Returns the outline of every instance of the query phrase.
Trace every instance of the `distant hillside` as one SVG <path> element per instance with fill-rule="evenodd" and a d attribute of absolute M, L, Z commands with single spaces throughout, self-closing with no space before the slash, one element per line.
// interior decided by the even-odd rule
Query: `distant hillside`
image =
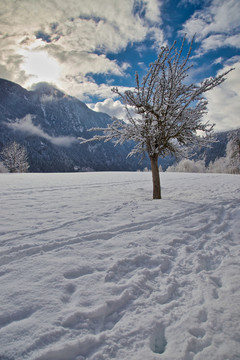
<path fill-rule="evenodd" d="M 0 152 L 3 146 L 15 140 L 17 142 L 26 146 L 28 152 L 30 165 L 29 172 L 59 172 L 82 171 L 109 171 L 113 170 L 130 171 L 150 167 L 150 163 L 147 158 L 140 163 L 140 157 L 126 158 L 132 147 L 131 143 L 115 146 L 110 142 L 93 142 L 81 145 L 77 139 L 78 137 L 91 138 L 94 134 L 88 130 L 94 127 L 106 127 L 111 120 L 110 116 L 104 113 L 94 112 L 78 99 L 67 95 L 48 84 L 44 83 L 38 84 L 33 91 L 29 91 L 14 83 L 0 78 Z M 218 143 L 214 143 L 212 149 L 202 149 L 198 152 L 197 158 L 205 156 L 207 164 L 216 158 L 224 156 L 227 142 L 228 132 L 217 134 Z M 174 158 L 168 157 L 159 161 L 164 170 L 175 162 Z"/>
<path fill-rule="evenodd" d="M 73 97 L 67 95 L 47 84 L 38 84 L 34 91 L 29 91 L 16 84 L 0 78 L 0 151 L 5 144 L 15 140 L 19 143 L 26 146 L 29 156 L 29 160 L 30 166 L 29 171 L 34 172 L 60 172 L 93 170 L 97 171 L 104 170 L 136 170 L 147 166 L 147 160 L 139 165 L 139 158 L 126 158 L 131 148 L 131 144 L 120 145 L 115 147 L 112 143 L 96 142 L 81 145 L 76 139 L 79 137 L 90 138 L 94 133 L 87 131 L 93 127 L 106 127 L 111 120 L 110 116 L 106 114 L 92 111 L 84 103 Z"/>

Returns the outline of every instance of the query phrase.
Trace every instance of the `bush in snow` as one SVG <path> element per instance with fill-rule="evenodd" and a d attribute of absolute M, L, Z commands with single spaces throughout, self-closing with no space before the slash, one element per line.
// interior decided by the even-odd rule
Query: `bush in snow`
<path fill-rule="evenodd" d="M 197 173 L 201 173 L 206 172 L 205 162 L 204 160 L 200 160 L 196 161 L 184 158 L 180 162 L 175 165 L 169 166 L 166 171 L 169 172 L 182 172 Z"/>
<path fill-rule="evenodd" d="M 217 158 L 214 162 L 210 162 L 208 167 L 207 170 L 208 172 L 213 173 L 226 173 L 230 172 L 228 170 L 227 161 L 226 157 L 220 157 L 222 158 Z"/>
<path fill-rule="evenodd" d="M 226 156 L 224 157 L 218 158 L 214 161 L 209 163 L 208 167 L 206 169 L 204 160 L 198 160 L 196 161 L 184 158 L 178 163 L 174 165 L 168 167 L 166 171 L 169 172 L 181 172 L 202 173 L 206 172 L 215 173 L 221 173 L 240 174 L 240 129 L 231 134 L 226 149 Z"/>

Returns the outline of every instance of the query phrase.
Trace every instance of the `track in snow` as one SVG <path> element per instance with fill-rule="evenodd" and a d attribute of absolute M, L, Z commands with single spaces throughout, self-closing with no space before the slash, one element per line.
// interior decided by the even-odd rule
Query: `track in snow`
<path fill-rule="evenodd" d="M 224 176 L 192 174 L 163 174 L 163 201 L 151 201 L 151 175 L 147 173 L 116 173 L 92 174 L 61 174 L 37 175 L 31 174 L 1 177 L 2 216 L 0 221 L 0 274 L 1 290 L 0 299 L 2 306 L 0 313 L 0 359 L 65 360 L 139 359 L 144 358 L 151 360 L 160 359 L 198 360 L 202 359 L 235 360 L 239 358 L 238 317 L 240 287 L 239 283 L 239 185 L 237 176 Z"/>

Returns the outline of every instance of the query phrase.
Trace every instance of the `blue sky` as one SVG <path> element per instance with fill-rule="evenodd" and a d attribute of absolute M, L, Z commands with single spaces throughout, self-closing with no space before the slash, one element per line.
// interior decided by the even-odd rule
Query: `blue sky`
<path fill-rule="evenodd" d="M 135 71 L 142 75 L 146 72 L 149 63 L 155 60 L 160 47 L 164 45 L 171 45 L 175 39 L 180 45 L 185 32 L 189 41 L 196 32 L 195 42 L 191 60 L 194 66 L 190 72 L 189 77 L 192 82 L 198 82 L 222 72 L 233 66 L 235 70 L 228 75 L 226 82 L 206 95 L 209 102 L 207 119 L 216 124 L 216 130 L 221 131 L 240 127 L 240 21 L 240 0 L 84 0 L 10 0 L 0 0 L 0 77 L 16 82 L 29 89 L 35 83 L 42 81 L 50 82 L 65 92 L 78 98 L 88 104 L 93 110 L 102 111 L 121 118 L 125 116 L 123 107 L 111 89 L 114 85 L 123 91 L 135 85 Z"/>

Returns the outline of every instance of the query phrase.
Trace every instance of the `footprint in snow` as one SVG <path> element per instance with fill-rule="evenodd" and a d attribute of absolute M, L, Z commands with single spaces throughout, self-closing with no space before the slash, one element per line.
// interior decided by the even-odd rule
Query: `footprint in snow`
<path fill-rule="evenodd" d="M 67 279 L 76 279 L 80 277 L 88 274 L 92 274 L 94 271 L 94 269 L 88 266 L 83 266 L 78 268 L 72 269 L 64 273 L 63 276 Z"/>
<path fill-rule="evenodd" d="M 198 255 L 198 264 L 196 269 L 196 273 L 198 273 L 202 271 L 209 271 L 216 270 L 220 265 L 222 261 L 223 256 L 220 254 L 214 253 L 216 254 L 210 255 L 208 255 L 203 253 Z"/>
<path fill-rule="evenodd" d="M 10 313 L 7 313 L 0 316 L 0 328 L 2 328 L 14 322 L 18 322 L 29 318 L 39 309 L 36 307 L 27 307 L 25 308 L 19 309 L 14 312 Z"/>
<path fill-rule="evenodd" d="M 206 332 L 205 331 L 204 329 L 200 328 L 191 328 L 193 329 L 189 329 L 189 333 L 193 336 L 197 338 L 202 338 L 204 337 Z"/>
<path fill-rule="evenodd" d="M 153 332 L 150 339 L 150 348 L 154 353 L 159 354 L 163 354 L 165 351 L 167 345 L 167 341 L 165 335 L 165 326 L 161 323 L 159 323 L 155 325 Z"/>
<path fill-rule="evenodd" d="M 107 271 L 105 278 L 105 282 L 117 282 L 130 279 L 137 271 L 142 270 L 147 267 L 149 270 L 156 270 L 157 273 L 160 269 L 162 273 L 169 271 L 173 263 L 165 256 L 151 256 L 147 254 L 139 254 L 134 257 L 130 258 L 122 259 L 118 261 L 111 267 Z"/>
<path fill-rule="evenodd" d="M 65 292 L 61 298 L 61 300 L 63 303 L 67 303 L 70 302 L 71 296 L 76 290 L 76 285 L 72 283 L 68 283 L 64 288 Z"/>
<path fill-rule="evenodd" d="M 203 309 L 199 311 L 198 316 L 198 320 L 201 322 L 206 322 L 208 317 L 208 314 L 206 309 Z"/>
<path fill-rule="evenodd" d="M 218 289 L 222 287 L 222 283 L 220 278 L 212 276 L 209 277 L 210 281 L 210 283 L 215 287 L 212 290 L 212 295 L 214 299 L 218 299 L 219 298 Z"/>
<path fill-rule="evenodd" d="M 187 354 L 192 353 L 196 354 L 201 352 L 207 347 L 211 345 L 211 339 L 209 338 L 201 339 L 203 338 L 198 338 L 194 336 L 194 337 L 189 339 L 186 351 Z"/>
<path fill-rule="evenodd" d="M 216 287 L 221 288 L 222 286 L 222 282 L 220 278 L 219 277 L 211 276 L 209 277 L 212 282 Z"/>

